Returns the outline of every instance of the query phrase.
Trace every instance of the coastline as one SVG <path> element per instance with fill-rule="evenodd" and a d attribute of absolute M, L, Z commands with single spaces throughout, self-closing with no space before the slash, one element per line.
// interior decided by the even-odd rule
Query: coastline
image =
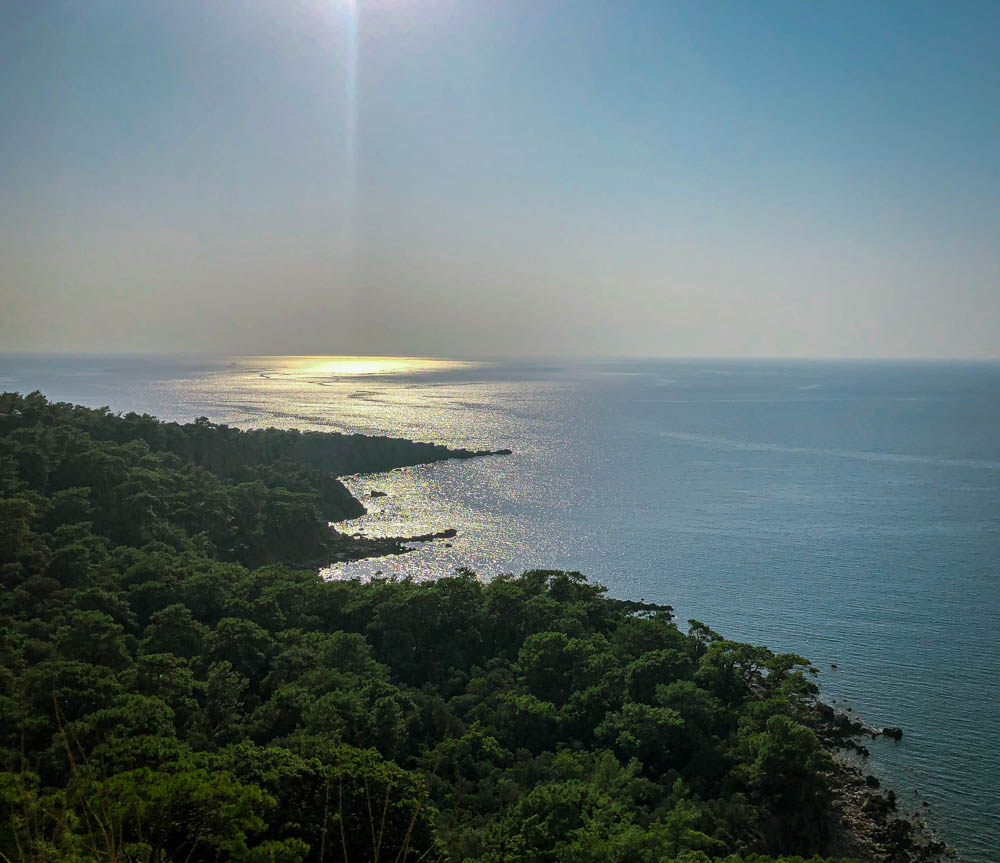
<path fill-rule="evenodd" d="M 954 860 L 957 854 L 935 838 L 922 818 L 898 814 L 894 793 L 890 791 L 876 793 L 877 783 L 873 784 L 860 768 L 844 761 L 831 776 L 836 791 L 829 815 L 832 830 L 824 834 L 830 837 L 832 851 L 857 855 L 877 863 L 920 863 L 937 860 Z M 406 543 L 450 538 L 458 533 L 453 527 L 446 530 L 409 537 L 386 537 L 378 539 L 338 534 L 343 540 L 346 555 L 359 559 L 406 553 Z M 902 734 L 898 729 L 876 729 L 824 707 L 835 718 L 833 740 L 826 745 L 863 754 L 862 736 L 879 734 L 897 738 Z M 465 452 L 457 458 L 507 453 L 502 451 Z"/>
<path fill-rule="evenodd" d="M 902 739 L 903 731 L 895 727 L 879 728 L 841 712 L 818 699 L 814 708 L 816 721 L 815 732 L 823 745 L 834 759 L 835 767 L 830 779 L 833 795 L 825 826 L 830 839 L 825 853 L 837 857 L 853 858 L 872 863 L 954 863 L 959 859 L 957 850 L 938 838 L 920 813 L 906 814 L 899 811 L 895 789 L 882 789 L 880 780 L 863 769 L 863 764 L 870 754 L 861 741 L 882 736 L 897 740 Z"/>
<path fill-rule="evenodd" d="M 883 737 L 899 741 L 904 731 L 896 726 L 876 727 L 855 716 L 849 716 L 817 698 L 814 707 L 816 736 L 835 761 L 835 768 L 829 777 L 832 797 L 824 823 L 818 826 L 829 838 L 823 853 L 831 857 L 860 860 L 864 863 L 958 863 L 958 851 L 940 839 L 919 812 L 908 814 L 899 810 L 895 789 L 883 787 L 880 779 L 862 769 L 870 753 L 862 740 Z M 416 550 L 406 544 L 453 538 L 458 532 L 454 527 L 439 531 L 415 536 L 366 537 L 362 534 L 341 535 L 343 544 L 334 563 L 345 563 L 407 553 Z M 369 496 L 379 498 L 386 496 L 385 492 L 372 491 Z M 645 603 L 633 603 L 639 608 L 645 608 Z"/>
<path fill-rule="evenodd" d="M 416 535 L 402 536 L 369 537 L 360 532 L 349 534 L 337 530 L 336 525 L 368 513 L 363 502 L 343 485 L 343 475 L 335 478 L 343 488 L 343 493 L 349 496 L 357 505 L 359 512 L 345 515 L 328 523 L 333 536 L 332 559 L 314 562 L 318 566 L 322 567 L 408 553 L 414 550 L 411 544 L 454 538 L 459 533 L 455 527 L 449 527 Z M 508 448 L 493 450 L 448 449 L 448 454 L 419 464 L 427 464 L 450 459 L 463 460 L 493 456 L 511 455 L 513 451 Z M 379 500 L 388 496 L 385 491 L 371 490 L 366 497 Z M 352 475 L 359 477 L 376 476 L 387 471 L 367 471 Z M 415 466 L 408 463 L 391 469 Z"/>
<path fill-rule="evenodd" d="M 833 796 L 827 822 L 831 838 L 826 853 L 835 857 L 855 858 L 872 863 L 954 863 L 959 859 L 957 850 L 939 839 L 924 819 L 917 814 L 909 815 L 899 812 L 893 789 L 881 790 L 873 784 L 874 777 L 865 774 L 858 765 L 844 758 L 842 751 L 834 749 L 830 752 L 835 757 L 836 767 L 832 779 Z"/>

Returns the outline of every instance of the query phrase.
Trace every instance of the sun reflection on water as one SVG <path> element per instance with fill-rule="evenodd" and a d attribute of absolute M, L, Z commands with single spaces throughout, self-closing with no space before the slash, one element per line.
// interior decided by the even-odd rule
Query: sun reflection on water
<path fill-rule="evenodd" d="M 335 356 L 284 356 L 247 358 L 257 363 L 265 360 L 269 368 L 267 373 L 294 378 L 347 377 L 389 375 L 404 375 L 446 371 L 477 366 L 473 362 L 423 357 L 373 356 Z"/>

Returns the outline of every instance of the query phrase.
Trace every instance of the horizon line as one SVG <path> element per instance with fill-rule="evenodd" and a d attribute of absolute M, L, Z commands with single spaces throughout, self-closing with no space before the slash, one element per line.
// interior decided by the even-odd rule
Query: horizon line
<path fill-rule="evenodd" d="M 937 362 L 1000 363 L 1000 355 L 915 355 L 893 356 L 819 354 L 815 355 L 799 354 L 776 355 L 770 354 L 582 354 L 495 355 L 390 353 L 250 353 L 197 350 L 104 350 L 82 349 L 58 350 L 28 350 L 0 350 L 0 357 L 78 357 L 111 358 L 122 357 L 214 359 L 285 358 L 341 358 L 442 360 L 487 363 L 518 362 L 637 362 L 664 361 L 769 362 L 795 361 L 810 362 L 900 362 L 904 363 Z"/>

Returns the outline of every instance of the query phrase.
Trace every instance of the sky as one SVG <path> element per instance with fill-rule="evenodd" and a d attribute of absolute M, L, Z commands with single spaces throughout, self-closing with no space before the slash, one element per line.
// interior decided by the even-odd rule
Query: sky
<path fill-rule="evenodd" d="M 553 356 L 1000 357 L 1000 2 L 739 2 L 632 0 L 6 0 L 0 4 L 0 351 L 132 351 L 240 354 L 360 354 L 459 357 Z"/>

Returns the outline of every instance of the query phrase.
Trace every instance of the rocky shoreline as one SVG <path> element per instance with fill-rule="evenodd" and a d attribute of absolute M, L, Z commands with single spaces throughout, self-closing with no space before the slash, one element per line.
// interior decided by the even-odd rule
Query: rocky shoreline
<path fill-rule="evenodd" d="M 878 728 L 840 712 L 820 701 L 815 706 L 817 735 L 834 758 L 836 766 L 831 776 L 833 797 L 824 831 L 830 838 L 824 854 L 857 859 L 869 863 L 955 863 L 958 859 L 957 851 L 937 838 L 920 814 L 906 814 L 899 811 L 895 791 L 881 790 L 878 778 L 864 772 L 852 755 L 862 759 L 870 755 L 861 740 L 883 736 L 899 741 L 903 730 L 894 727 Z"/>
<path fill-rule="evenodd" d="M 339 533 L 333 563 L 349 562 L 378 557 L 404 554 L 414 550 L 409 544 L 432 541 L 440 539 L 450 539 L 457 536 L 457 529 L 450 528 L 445 530 L 406 537 L 401 536 L 387 537 L 368 537 L 361 534 L 348 535 Z"/>

